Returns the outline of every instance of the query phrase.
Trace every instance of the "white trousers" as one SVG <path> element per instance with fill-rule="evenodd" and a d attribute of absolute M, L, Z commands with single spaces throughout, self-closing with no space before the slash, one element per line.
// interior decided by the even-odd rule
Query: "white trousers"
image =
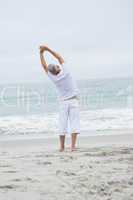
<path fill-rule="evenodd" d="M 68 132 L 73 133 L 78 133 L 79 135 L 80 131 L 80 126 L 79 109 L 79 100 L 75 98 L 72 99 L 59 101 L 59 127 L 60 135 L 64 135 L 68 133 Z"/>

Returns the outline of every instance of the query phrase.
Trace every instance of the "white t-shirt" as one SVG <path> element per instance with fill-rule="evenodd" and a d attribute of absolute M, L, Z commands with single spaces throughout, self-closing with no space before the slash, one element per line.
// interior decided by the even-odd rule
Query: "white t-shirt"
<path fill-rule="evenodd" d="M 77 87 L 76 81 L 72 78 L 71 74 L 67 71 L 65 64 L 62 64 L 61 66 L 61 70 L 57 75 L 53 75 L 50 71 L 48 71 L 48 75 L 49 77 L 55 85 L 59 93 L 59 97 L 63 100 L 66 100 L 72 97 L 77 96 L 79 95 L 79 91 Z"/>

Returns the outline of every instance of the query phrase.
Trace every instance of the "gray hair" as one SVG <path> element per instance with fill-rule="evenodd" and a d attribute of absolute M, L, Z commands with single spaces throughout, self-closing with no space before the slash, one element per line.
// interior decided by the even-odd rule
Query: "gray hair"
<path fill-rule="evenodd" d="M 49 64 L 48 67 L 48 71 L 52 72 L 55 68 L 55 64 Z"/>

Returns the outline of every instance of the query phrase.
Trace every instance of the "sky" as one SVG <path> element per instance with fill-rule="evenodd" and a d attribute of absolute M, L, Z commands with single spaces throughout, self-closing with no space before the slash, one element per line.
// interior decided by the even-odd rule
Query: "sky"
<path fill-rule="evenodd" d="M 116 77 L 133 77 L 133 0 L 60 0 L 22 0 L 24 1 L 16 0 L 0 0 L 0 79 L 0 83 L 8 83 L 34 81 L 47 81 L 47 78 L 40 63 L 39 56 L 39 45 L 45 44 L 52 48 L 63 56 L 68 67 L 77 79 L 109 78 Z M 49 63 L 54 61 L 48 53 L 46 56 L 48 64 Z"/>

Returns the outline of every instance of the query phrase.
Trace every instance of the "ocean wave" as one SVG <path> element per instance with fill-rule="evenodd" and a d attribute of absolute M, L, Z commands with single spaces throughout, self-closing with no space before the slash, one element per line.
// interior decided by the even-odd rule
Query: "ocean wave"
<path fill-rule="evenodd" d="M 0 118 L 0 134 L 1 136 L 10 135 L 28 135 L 33 134 L 37 135 L 42 134 L 47 134 L 49 135 L 58 133 L 58 113 L 48 113 L 50 114 L 41 115 L 19 116 L 4 116 Z M 89 133 L 92 131 L 103 131 L 107 130 L 128 129 L 133 129 L 133 109 L 101 109 L 97 110 L 91 110 L 81 111 L 80 115 L 81 121 L 80 119 L 81 125 L 81 132 L 90 134 Z"/>

